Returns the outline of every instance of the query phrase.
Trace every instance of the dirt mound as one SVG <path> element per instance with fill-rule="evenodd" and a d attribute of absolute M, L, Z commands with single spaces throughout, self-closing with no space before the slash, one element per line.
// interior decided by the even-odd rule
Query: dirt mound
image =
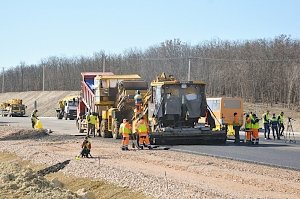
<path fill-rule="evenodd" d="M 58 106 L 58 101 L 66 96 L 71 95 L 78 95 L 81 93 L 78 91 L 29 91 L 27 92 L 14 92 L 0 93 L 0 103 L 6 101 L 10 99 L 22 99 L 24 104 L 27 106 L 26 113 L 27 116 L 31 116 L 30 115 L 34 108 L 34 103 L 36 100 L 37 104 L 37 109 L 39 110 L 38 115 L 41 116 L 53 117 L 57 115 L 55 110 Z"/>
<path fill-rule="evenodd" d="M 1 127 L 0 132 L 0 140 L 18 140 L 31 139 L 35 139 L 47 136 L 49 135 L 47 129 L 42 129 L 38 130 L 34 129 L 19 129 L 14 127 L 10 127 L 9 126 L 5 127 Z"/>
<path fill-rule="evenodd" d="M 80 198 L 78 195 L 68 190 L 63 188 L 61 184 L 56 180 L 52 182 L 48 181 L 47 179 L 42 176 L 36 174 L 32 169 L 28 168 L 24 168 L 19 165 L 15 163 L 1 162 L 0 165 L 0 186 L 1 198 L 9 198 L 13 195 L 15 199 L 16 197 L 25 198 Z"/>

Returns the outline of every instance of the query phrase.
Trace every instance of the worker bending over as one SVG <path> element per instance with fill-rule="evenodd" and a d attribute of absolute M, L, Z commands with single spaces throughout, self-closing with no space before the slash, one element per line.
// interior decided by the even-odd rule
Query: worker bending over
<path fill-rule="evenodd" d="M 131 130 L 132 128 L 127 119 L 123 119 L 123 123 L 120 126 L 119 132 L 122 133 L 122 148 L 120 149 L 125 150 L 129 150 L 128 147 L 129 143 L 129 139 L 131 132 Z"/>
<path fill-rule="evenodd" d="M 143 146 L 150 148 L 148 149 L 152 149 L 152 148 L 150 144 L 149 135 L 149 127 L 147 123 L 143 117 L 141 117 L 137 123 L 137 124 L 136 128 L 139 136 L 139 146 L 142 150 L 143 148 Z"/>
<path fill-rule="evenodd" d="M 88 137 L 85 137 L 85 138 L 81 146 L 82 150 L 81 153 L 81 157 L 85 157 L 88 158 L 90 154 L 90 156 L 91 158 L 92 156 L 90 153 L 91 149 L 91 143 L 88 139 Z"/>
<path fill-rule="evenodd" d="M 37 115 L 38 109 L 37 111 L 36 109 L 32 112 L 31 117 L 32 128 L 35 128 L 35 124 L 36 124 L 38 117 L 37 119 Z"/>

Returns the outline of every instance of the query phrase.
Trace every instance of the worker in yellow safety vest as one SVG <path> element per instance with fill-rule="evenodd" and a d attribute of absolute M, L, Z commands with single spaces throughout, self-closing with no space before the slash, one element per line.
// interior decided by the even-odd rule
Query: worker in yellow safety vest
<path fill-rule="evenodd" d="M 143 146 L 150 148 L 148 149 L 152 149 L 152 148 L 150 144 L 149 135 L 149 128 L 147 123 L 143 117 L 141 117 L 137 123 L 136 127 L 139 137 L 139 148 L 142 149 L 143 149 Z"/>
<path fill-rule="evenodd" d="M 128 147 L 129 143 L 129 139 L 131 132 L 131 130 L 132 128 L 127 119 L 123 119 L 123 123 L 120 126 L 119 131 L 122 135 L 123 139 L 122 137 L 122 148 L 120 149 L 125 150 L 129 150 Z"/>
<path fill-rule="evenodd" d="M 97 116 L 94 112 L 93 114 L 88 113 L 86 117 L 88 125 L 87 136 L 87 137 L 91 137 L 89 136 L 92 135 L 95 137 L 95 127 L 97 120 Z"/>
<path fill-rule="evenodd" d="M 35 128 L 35 125 L 37 121 L 37 115 L 38 109 L 37 111 L 36 109 L 32 112 L 31 117 L 32 128 Z"/>
<path fill-rule="evenodd" d="M 265 139 L 270 139 L 270 121 L 269 110 L 267 110 L 267 112 L 262 115 L 264 127 L 264 135 Z"/>
<path fill-rule="evenodd" d="M 252 140 L 252 144 L 259 144 L 259 120 L 256 115 L 257 114 L 253 114 L 253 117 L 251 121 L 252 125 L 252 134 L 253 132 Z"/>
<path fill-rule="evenodd" d="M 278 117 L 279 127 L 279 131 L 278 131 L 280 136 L 283 136 L 284 128 L 285 130 L 284 123 L 284 114 L 282 111 Z"/>

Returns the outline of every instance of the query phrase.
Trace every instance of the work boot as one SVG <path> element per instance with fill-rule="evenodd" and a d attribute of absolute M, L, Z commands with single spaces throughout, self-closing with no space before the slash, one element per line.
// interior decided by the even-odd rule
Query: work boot
<path fill-rule="evenodd" d="M 149 145 L 148 148 L 150 150 L 154 149 L 152 147 L 152 146 Z"/>

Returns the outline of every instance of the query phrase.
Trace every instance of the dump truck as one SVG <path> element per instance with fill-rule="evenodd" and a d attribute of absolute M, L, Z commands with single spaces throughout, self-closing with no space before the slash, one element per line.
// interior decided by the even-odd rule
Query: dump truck
<path fill-rule="evenodd" d="M 15 117 L 20 117 L 25 116 L 26 112 L 26 105 L 24 105 L 22 99 L 10 99 L 5 102 L 0 104 L 1 114 L 2 116 Z"/>
<path fill-rule="evenodd" d="M 187 144 L 210 143 L 226 143 L 226 133 L 224 129 L 215 129 L 215 123 L 211 113 L 207 107 L 207 104 L 205 92 L 205 83 L 198 81 L 184 81 L 180 82 L 171 75 L 169 76 L 163 73 L 153 81 L 152 80 L 149 90 L 143 99 L 143 105 L 141 113 L 136 114 L 132 124 L 134 133 L 136 132 L 135 127 L 138 119 L 142 117 L 147 120 L 151 130 L 150 135 L 151 144 Z M 206 117 L 205 123 L 199 123 L 198 121 L 200 117 Z"/>
<path fill-rule="evenodd" d="M 78 101 L 79 97 L 77 96 L 67 96 L 62 99 L 58 101 L 59 108 L 56 109 L 56 114 L 58 119 L 63 119 L 67 120 L 68 119 L 73 120 L 77 118 L 77 111 Z"/>
<path fill-rule="evenodd" d="M 119 131 L 119 126 L 124 118 L 133 119 L 134 111 L 134 100 L 133 100 L 136 90 L 141 90 L 142 95 L 147 92 L 148 86 L 146 82 L 137 74 L 117 75 L 110 73 L 82 73 L 82 95 L 79 102 L 77 118 L 77 126 L 80 133 L 83 133 L 87 128 L 87 123 L 84 116 L 89 112 L 98 115 L 98 120 L 96 127 L 99 135 L 105 138 L 113 137 L 114 139 L 120 138 Z"/>

